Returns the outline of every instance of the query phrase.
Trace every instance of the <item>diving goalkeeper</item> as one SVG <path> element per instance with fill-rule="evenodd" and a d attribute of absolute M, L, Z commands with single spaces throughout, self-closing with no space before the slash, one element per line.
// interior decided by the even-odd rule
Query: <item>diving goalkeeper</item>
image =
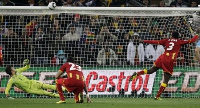
<path fill-rule="evenodd" d="M 5 91 L 6 97 L 11 98 L 13 97 L 9 97 L 9 90 L 11 89 L 12 85 L 14 85 L 18 88 L 26 92 L 31 94 L 44 95 L 54 97 L 59 97 L 59 95 L 55 93 L 46 91 L 42 89 L 49 89 L 56 90 L 56 86 L 55 85 L 51 85 L 47 84 L 34 80 L 29 80 L 28 78 L 21 74 L 23 72 L 29 69 L 30 67 L 29 60 L 27 59 L 26 58 L 23 62 L 23 63 L 25 66 L 21 68 L 17 69 L 13 69 L 15 68 L 11 66 L 7 66 L 6 70 L 5 70 L 8 75 L 9 73 L 10 77 L 10 78 L 7 84 L 7 86 Z"/>

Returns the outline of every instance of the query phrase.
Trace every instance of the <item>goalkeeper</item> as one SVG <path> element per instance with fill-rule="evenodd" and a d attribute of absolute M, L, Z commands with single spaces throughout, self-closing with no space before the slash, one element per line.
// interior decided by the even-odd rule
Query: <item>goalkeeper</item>
<path fill-rule="evenodd" d="M 11 89 L 12 85 L 14 85 L 18 88 L 26 92 L 31 94 L 44 95 L 54 97 L 59 97 L 59 95 L 55 93 L 46 91 L 42 89 L 49 89 L 56 90 L 56 86 L 55 85 L 51 85 L 47 84 L 34 80 L 29 80 L 28 78 L 21 74 L 23 72 L 29 69 L 30 67 L 29 60 L 27 59 L 26 58 L 23 62 L 23 63 L 25 66 L 21 68 L 17 69 L 15 69 L 11 66 L 7 66 L 6 70 L 5 70 L 8 75 L 9 73 L 10 77 L 10 78 L 7 84 L 6 90 L 5 91 L 6 97 L 11 98 L 13 97 L 9 97 L 9 90 Z"/>

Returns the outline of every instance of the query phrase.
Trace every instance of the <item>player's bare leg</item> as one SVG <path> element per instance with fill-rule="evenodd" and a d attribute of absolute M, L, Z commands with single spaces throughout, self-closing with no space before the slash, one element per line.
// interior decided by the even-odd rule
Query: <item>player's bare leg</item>
<path fill-rule="evenodd" d="M 147 74 L 151 74 L 158 70 L 159 68 L 155 66 L 152 67 L 152 68 L 148 70 L 146 69 L 144 69 L 136 73 L 135 71 L 131 77 L 130 76 L 130 81 L 134 80 L 137 76 Z"/>
<path fill-rule="evenodd" d="M 160 97 L 160 96 L 167 86 L 169 80 L 171 76 L 172 75 L 166 72 L 164 72 L 164 79 L 163 83 L 161 83 L 159 90 L 155 98 L 153 99 L 158 100 L 162 100 Z"/>

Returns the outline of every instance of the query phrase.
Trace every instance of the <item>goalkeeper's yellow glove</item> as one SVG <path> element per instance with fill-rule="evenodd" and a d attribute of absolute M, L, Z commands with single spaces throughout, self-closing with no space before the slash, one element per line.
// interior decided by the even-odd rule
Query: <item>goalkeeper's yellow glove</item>
<path fill-rule="evenodd" d="M 29 65 L 29 59 L 25 59 L 23 62 L 23 65 Z"/>

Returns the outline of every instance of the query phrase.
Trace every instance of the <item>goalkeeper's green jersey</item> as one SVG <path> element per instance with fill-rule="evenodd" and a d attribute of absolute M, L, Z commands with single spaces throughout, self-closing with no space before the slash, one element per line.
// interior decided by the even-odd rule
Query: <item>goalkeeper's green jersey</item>
<path fill-rule="evenodd" d="M 21 74 L 23 72 L 29 69 L 30 67 L 30 65 L 27 65 L 21 68 L 17 69 L 16 70 L 16 74 L 11 77 L 8 82 L 7 85 L 5 92 L 5 94 L 9 94 L 9 90 L 11 89 L 12 85 L 14 85 L 18 88 L 24 91 L 25 91 L 30 88 L 31 82 L 32 81 L 28 79 L 28 78 Z"/>

